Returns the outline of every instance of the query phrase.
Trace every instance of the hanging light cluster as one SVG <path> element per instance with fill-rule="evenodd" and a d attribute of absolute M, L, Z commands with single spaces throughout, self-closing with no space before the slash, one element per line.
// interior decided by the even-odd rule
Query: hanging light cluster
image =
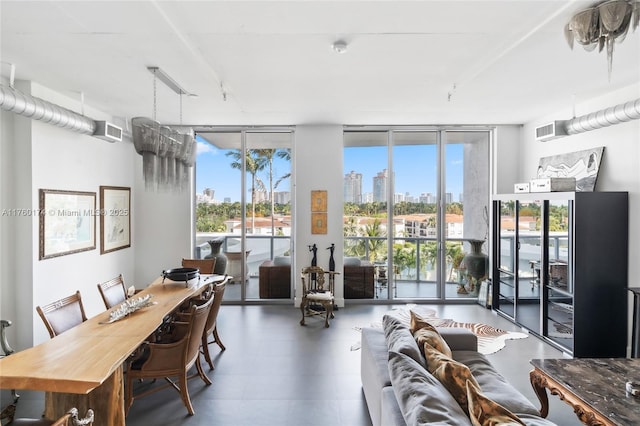
<path fill-rule="evenodd" d="M 187 93 L 157 67 L 148 67 L 154 76 L 153 83 L 153 118 L 141 117 L 132 118 L 132 137 L 135 149 L 143 158 L 143 176 L 147 190 L 156 190 L 183 191 L 188 187 L 189 179 L 189 170 L 194 164 L 197 151 L 197 144 L 194 139 L 193 129 L 185 127 L 177 129 L 162 125 L 156 120 L 157 94 L 157 86 L 156 82 L 158 75 L 166 84 L 180 95 L 180 123 L 182 123 L 182 94 Z"/>
<path fill-rule="evenodd" d="M 132 121 L 132 136 L 134 145 L 138 154 L 142 155 L 143 161 L 143 176 L 147 190 L 159 190 L 182 191 L 188 187 L 189 179 L 189 168 L 194 165 L 197 147 L 192 129 L 183 129 L 177 130 L 163 125 L 152 119 L 144 117 L 134 117 Z"/>
<path fill-rule="evenodd" d="M 630 27 L 635 31 L 640 21 L 640 0 L 609 0 L 580 11 L 574 15 L 565 27 L 565 36 L 569 45 L 573 49 L 574 41 L 583 46 L 585 50 L 592 51 L 597 47 L 601 52 L 606 45 L 609 80 L 612 72 L 612 59 L 615 42 L 620 43 L 624 40 Z"/>

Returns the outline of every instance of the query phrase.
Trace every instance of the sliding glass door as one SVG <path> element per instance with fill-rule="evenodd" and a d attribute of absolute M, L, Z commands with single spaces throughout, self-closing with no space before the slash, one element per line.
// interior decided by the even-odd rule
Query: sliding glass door
<path fill-rule="evenodd" d="M 477 287 L 486 277 L 487 265 L 471 265 L 479 258 L 468 255 L 479 246 L 482 253 L 487 253 L 489 189 L 489 150 L 491 129 L 440 129 L 399 127 L 386 129 L 366 130 L 346 129 L 344 140 L 344 189 L 345 256 L 354 256 L 374 264 L 374 299 L 467 299 L 476 297 Z M 473 266 L 484 266 L 485 272 L 478 268 Z"/>
<path fill-rule="evenodd" d="M 290 267 L 292 218 L 291 167 L 291 156 L 293 133 L 290 129 L 220 129 L 197 133 L 199 147 L 196 165 L 196 221 L 194 256 L 200 258 L 217 257 L 227 264 L 224 273 L 232 276 L 231 283 L 224 294 L 227 301 L 246 301 L 268 299 L 282 299 L 290 301 L 293 293 Z"/>

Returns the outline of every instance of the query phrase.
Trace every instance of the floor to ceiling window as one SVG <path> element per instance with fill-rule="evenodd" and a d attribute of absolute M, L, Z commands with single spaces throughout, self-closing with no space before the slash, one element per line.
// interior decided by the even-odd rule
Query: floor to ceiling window
<path fill-rule="evenodd" d="M 469 268 L 465 266 L 464 260 L 475 246 L 487 254 L 489 190 L 489 150 L 491 129 L 399 128 L 384 129 L 344 129 L 344 234 L 345 256 L 358 257 L 361 263 L 370 262 L 373 266 L 373 292 L 365 293 L 365 297 L 376 299 L 467 299 L 476 297 L 477 287 L 488 271 L 482 272 L 468 260 Z"/>
<path fill-rule="evenodd" d="M 195 186 L 196 209 L 194 258 L 221 257 L 220 252 L 226 260 L 226 273 L 233 277 L 225 293 L 225 301 L 254 301 L 266 299 L 282 299 L 290 302 L 293 293 L 290 268 L 292 218 L 291 163 L 293 131 L 289 129 L 238 129 L 218 128 L 197 133 L 198 147 Z"/>

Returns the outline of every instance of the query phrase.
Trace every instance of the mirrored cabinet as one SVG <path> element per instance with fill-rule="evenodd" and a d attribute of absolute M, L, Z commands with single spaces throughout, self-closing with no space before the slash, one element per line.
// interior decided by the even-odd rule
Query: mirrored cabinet
<path fill-rule="evenodd" d="M 493 227 L 492 258 L 493 310 L 574 357 L 626 357 L 627 328 L 628 196 L 626 192 L 553 192 L 493 195 Z"/>

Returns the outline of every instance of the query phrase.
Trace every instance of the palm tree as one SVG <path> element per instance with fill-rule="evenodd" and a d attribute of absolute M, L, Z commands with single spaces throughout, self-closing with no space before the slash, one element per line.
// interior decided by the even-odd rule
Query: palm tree
<path fill-rule="evenodd" d="M 255 233 L 255 219 L 256 199 L 256 195 L 258 187 L 264 187 L 262 181 L 258 178 L 257 174 L 266 167 L 267 163 L 266 159 L 256 154 L 256 150 L 247 150 L 245 155 L 246 171 L 251 174 L 251 202 L 252 206 L 251 227 L 252 234 Z M 225 154 L 231 157 L 235 160 L 231 163 L 231 167 L 235 169 L 242 170 L 242 152 L 239 150 L 231 150 Z"/>
<path fill-rule="evenodd" d="M 268 166 L 269 195 L 271 207 L 271 234 L 274 235 L 275 226 L 274 221 L 275 204 L 274 195 L 274 190 L 284 179 L 288 178 L 292 174 L 288 173 L 278 179 L 274 185 L 273 166 L 274 156 L 290 161 L 291 157 L 290 149 L 257 149 L 255 150 L 251 150 L 257 158 L 264 162 L 265 167 Z"/>

